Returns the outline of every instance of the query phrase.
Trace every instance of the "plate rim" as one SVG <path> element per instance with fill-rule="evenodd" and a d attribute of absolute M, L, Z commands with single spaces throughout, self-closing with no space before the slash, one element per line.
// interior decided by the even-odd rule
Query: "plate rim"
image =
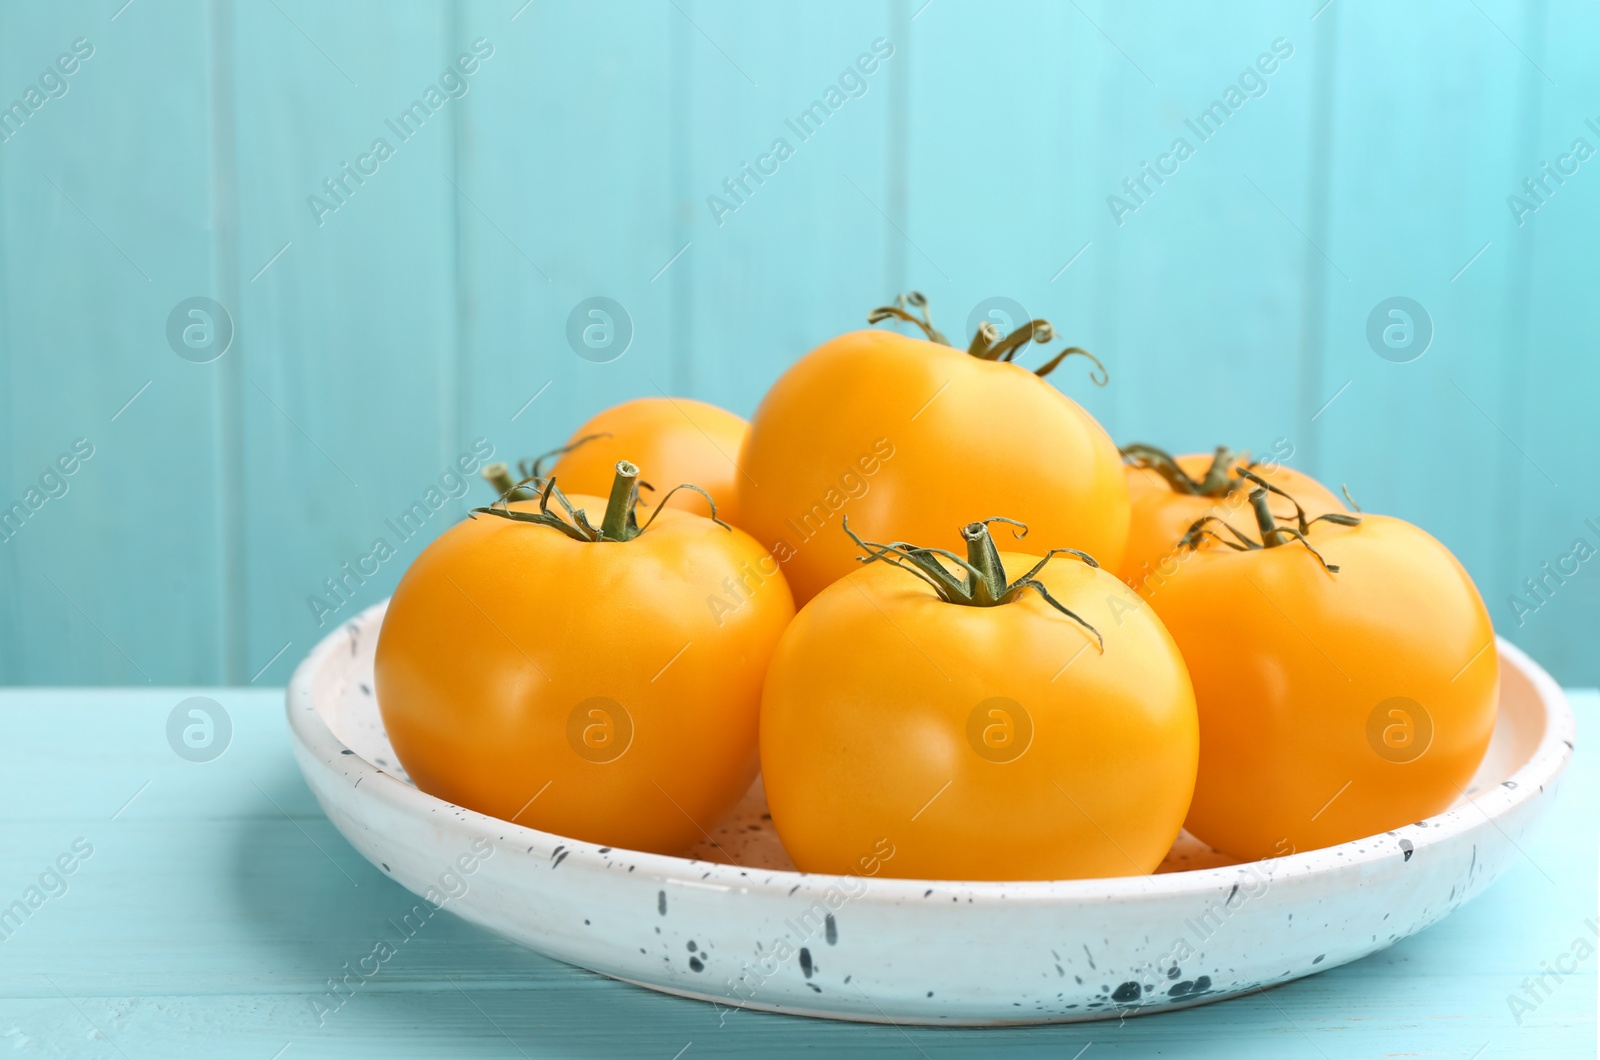
<path fill-rule="evenodd" d="M 1206 893 L 1232 884 L 1267 865 L 1275 882 L 1320 873 L 1331 867 L 1354 869 L 1392 857 L 1392 846 L 1374 840 L 1404 832 L 1416 849 L 1441 844 L 1521 809 L 1558 781 L 1570 761 L 1575 743 L 1575 719 L 1563 689 L 1536 661 L 1497 633 L 1499 658 L 1531 683 L 1544 714 L 1544 733 L 1527 760 L 1503 782 L 1429 818 L 1341 844 L 1256 861 L 1146 875 L 1080 879 L 999 881 L 932 879 L 877 876 L 870 878 L 875 903 L 919 900 L 928 887 L 1018 905 L 1116 901 Z M 408 814 L 423 816 L 447 808 L 461 825 L 472 825 L 485 834 L 516 836 L 528 846 L 565 847 L 568 866 L 603 872 L 611 861 L 604 852 L 626 850 L 637 871 L 659 881 L 689 879 L 701 888 L 709 885 L 748 890 L 825 889 L 846 886 L 861 877 L 751 867 L 600 845 L 488 816 L 428 794 L 382 768 L 342 742 L 322 719 L 313 694 L 315 679 L 332 654 L 377 621 L 378 629 L 389 602 L 388 597 L 362 610 L 325 635 L 297 666 L 286 689 L 285 712 L 295 748 L 311 758 L 355 787 L 364 778 L 391 780 L 369 785 L 361 798 L 381 800 Z"/>

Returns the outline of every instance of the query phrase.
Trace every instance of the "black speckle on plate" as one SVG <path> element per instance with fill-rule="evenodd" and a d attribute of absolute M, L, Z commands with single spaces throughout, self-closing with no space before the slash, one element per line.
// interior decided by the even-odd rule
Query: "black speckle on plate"
<path fill-rule="evenodd" d="M 689 960 L 689 965 L 692 970 L 698 973 L 704 971 L 704 964 L 698 956 L 692 956 Z"/>

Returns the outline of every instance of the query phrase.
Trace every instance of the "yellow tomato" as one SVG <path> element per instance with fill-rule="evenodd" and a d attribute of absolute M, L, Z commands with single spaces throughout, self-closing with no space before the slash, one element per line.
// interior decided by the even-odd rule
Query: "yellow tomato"
<path fill-rule="evenodd" d="M 1256 527 L 1255 547 L 1236 551 L 1209 537 L 1182 557 L 1171 577 L 1148 582 L 1144 591 L 1182 650 L 1194 683 L 1200 718 L 1200 767 L 1187 827 L 1198 838 L 1240 859 L 1327 846 L 1382 832 L 1437 814 L 1461 796 L 1484 755 L 1494 726 L 1498 692 L 1498 661 L 1489 616 L 1468 574 L 1444 546 L 1420 529 L 1399 519 L 1365 514 L 1356 525 L 1309 523 L 1304 542 L 1269 528 L 1271 517 Z"/>
<path fill-rule="evenodd" d="M 566 493 L 607 494 L 616 463 L 624 458 L 648 470 L 653 485 L 662 493 L 684 482 L 702 487 L 716 501 L 718 517 L 736 526 L 741 525 L 737 511 L 737 460 L 749 426 L 743 418 L 714 405 L 686 398 L 646 397 L 627 401 L 600 412 L 577 429 L 567 443 L 571 447 L 548 471 Z M 669 505 L 709 517 L 711 509 L 702 496 L 686 490 L 673 498 Z M 657 502 L 649 493 L 642 498 L 647 507 Z"/>
<path fill-rule="evenodd" d="M 574 508 L 608 512 L 594 541 L 532 520 L 557 517 L 533 501 L 512 503 L 505 518 L 481 513 L 452 527 L 425 549 L 402 578 L 385 616 L 376 650 L 376 689 L 384 724 L 401 763 L 421 790 L 468 808 L 557 834 L 620 847 L 674 854 L 705 837 L 748 788 L 756 774 L 759 696 L 768 658 L 793 612 L 792 598 L 772 559 L 747 535 L 685 511 L 666 509 L 641 533 L 632 517 L 633 490 L 623 488 L 621 501 L 581 495 L 567 498 Z"/>
<path fill-rule="evenodd" d="M 1193 787 L 1198 739 L 1193 692 L 1177 648 L 1149 607 L 1113 575 L 1073 559 L 1057 559 L 1034 575 L 1051 596 L 1099 633 L 1066 616 L 1031 586 L 988 606 L 953 602 L 911 573 L 875 561 L 828 587 L 801 610 L 780 642 L 768 673 L 762 700 L 761 761 L 770 811 L 785 848 L 802 871 L 846 874 L 878 858 L 884 875 L 934 879 L 1046 879 L 1143 874 L 1157 868 L 1180 829 Z M 1006 551 L 995 561 L 1015 577 L 1041 561 L 1038 556 Z"/>
<path fill-rule="evenodd" d="M 806 601 L 855 567 L 855 548 L 839 527 L 842 514 L 865 535 L 961 547 L 954 528 L 1005 511 L 1029 523 L 1034 533 L 1015 548 L 1033 552 L 1035 540 L 1086 550 L 1113 571 L 1120 562 L 1129 524 L 1127 486 L 1115 444 L 1090 414 L 1037 374 L 1008 359 L 1027 337 L 1048 337 L 1048 324 L 1039 320 L 992 346 L 976 340 L 969 351 L 952 348 L 927 324 L 928 340 L 875 330 L 853 332 L 824 343 L 799 360 L 773 385 L 755 414 L 741 460 L 739 523 L 778 556 L 798 602 Z"/>

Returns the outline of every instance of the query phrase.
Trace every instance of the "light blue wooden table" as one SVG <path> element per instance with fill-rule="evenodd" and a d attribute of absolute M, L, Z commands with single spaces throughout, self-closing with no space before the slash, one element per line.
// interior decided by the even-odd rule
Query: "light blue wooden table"
<path fill-rule="evenodd" d="M 1434 927 L 1368 959 L 1256 995 L 1175 1013 L 1088 1024 L 993 1030 L 952 1030 L 853 1025 L 744 1012 L 722 1019 L 712 1006 L 645 991 L 538 956 L 445 915 L 431 922 L 373 980 L 319 1024 L 316 1008 L 332 978 L 366 954 L 411 898 L 356 854 L 323 817 L 292 763 L 277 690 L 98 690 L 0 691 L 0 914 L 46 874 L 41 906 L 0 929 L 0 1055 L 149 1058 L 212 1056 L 291 1060 L 327 1056 L 612 1056 L 680 1058 L 806 1054 L 936 1057 L 1024 1053 L 1093 1060 L 1104 1057 L 1594 1057 L 1596 1050 L 1596 958 L 1592 950 L 1518 1023 L 1507 1000 L 1548 966 L 1573 967 L 1573 945 L 1596 919 L 1600 766 L 1582 741 L 1559 799 L 1518 863 L 1485 895 Z M 181 759 L 168 744 L 165 723 L 174 705 L 192 693 L 211 696 L 227 710 L 233 728 L 225 754 L 205 764 Z M 1600 715 L 1600 694 L 1573 694 L 1581 733 Z M 49 876 L 59 857 L 71 875 Z"/>

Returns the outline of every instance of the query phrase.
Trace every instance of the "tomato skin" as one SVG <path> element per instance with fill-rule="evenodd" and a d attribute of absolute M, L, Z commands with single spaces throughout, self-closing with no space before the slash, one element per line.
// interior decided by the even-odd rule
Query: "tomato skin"
<path fill-rule="evenodd" d="M 1236 552 L 1209 543 L 1183 559 L 1175 574 L 1147 594 L 1183 651 L 1193 680 L 1200 714 L 1200 769 L 1187 827 L 1196 837 L 1240 859 L 1323 847 L 1375 834 L 1437 814 L 1461 796 L 1483 757 L 1493 730 L 1498 702 L 1498 662 L 1489 615 L 1467 573 L 1443 545 L 1409 522 L 1366 514 L 1358 527 L 1316 524 L 1309 540 L 1340 572 L 1331 575 L 1303 546 L 1293 543 L 1259 551 Z M 1421 713 L 1402 703 L 1403 717 L 1380 708 L 1399 696 L 1421 705 Z M 1426 718 L 1432 740 L 1417 757 L 1402 761 L 1417 750 Z"/>
<path fill-rule="evenodd" d="M 557 834 L 629 849 L 675 854 L 702 838 L 747 790 L 756 775 L 759 695 L 769 655 L 793 613 L 792 598 L 774 562 L 752 538 L 688 513 L 668 510 L 632 541 L 581 542 L 552 529 L 481 515 L 454 526 L 424 550 L 401 580 L 384 620 L 377 649 L 375 684 L 384 724 L 402 764 L 420 789 L 461 806 Z M 615 736 L 626 724 L 608 704 L 599 718 L 577 709 L 595 696 L 620 703 L 633 736 L 618 758 L 601 762 L 607 724 Z M 569 500 L 596 519 L 606 506 L 601 497 L 573 496 Z M 728 585 L 742 580 L 748 591 L 732 599 Z M 534 512 L 536 502 L 516 502 L 512 508 Z M 732 603 L 720 611 L 709 605 L 713 597 Z"/>
<path fill-rule="evenodd" d="M 892 848 L 881 863 L 883 876 L 935 879 L 1052 879 L 1149 873 L 1161 862 L 1178 832 L 1192 792 L 1198 744 L 1193 692 L 1177 648 L 1150 609 L 1113 576 L 1070 558 L 1056 558 L 1038 575 L 1055 597 L 1106 635 L 1103 656 L 1083 627 L 1051 608 L 1034 592 L 992 608 L 941 602 L 929 586 L 885 563 L 871 563 L 822 591 L 795 618 L 772 659 L 762 699 L 761 756 L 768 806 L 785 849 L 803 872 L 845 873 Z M 1019 756 L 1003 762 L 979 753 L 978 746 L 1004 743 L 1005 729 L 991 738 L 992 723 L 1021 733 L 1025 715 L 1033 734 Z M 968 735 L 975 709 L 996 696 L 1015 701 L 1001 717 L 979 712 L 977 735 Z M 1024 553 L 1001 553 L 1006 569 L 1015 577 L 1038 560 Z"/>
<path fill-rule="evenodd" d="M 1125 468 L 1130 493 L 1131 517 L 1127 545 L 1117 574 L 1136 589 L 1141 579 L 1171 568 L 1178 542 L 1196 520 L 1216 514 L 1247 532 L 1253 525 L 1247 498 L 1249 487 L 1236 489 L 1220 498 L 1178 493 L 1153 469 L 1130 466 Z M 1348 510 L 1334 493 L 1310 475 L 1279 463 L 1255 465 L 1251 470 L 1295 499 L 1310 517 Z M 1193 478 L 1202 478 L 1212 462 L 1212 454 L 1182 454 L 1175 458 L 1182 470 Z M 1270 505 L 1281 523 L 1291 523 L 1294 509 L 1284 498 L 1273 496 Z M 1232 466 L 1247 466 L 1242 460 Z"/>
<path fill-rule="evenodd" d="M 799 603 L 855 568 L 857 551 L 838 525 L 842 513 L 863 536 L 880 541 L 907 540 L 961 551 L 959 526 L 1002 513 L 1027 523 L 1033 533 L 1013 546 L 1022 552 L 1054 546 L 1080 548 L 1114 571 L 1121 558 L 1128 527 L 1127 485 L 1116 446 L 1092 416 L 1046 381 L 1017 364 L 981 360 L 957 349 L 883 330 L 862 330 L 826 342 L 799 360 L 774 384 L 755 413 L 741 460 L 739 509 L 743 527 L 777 555 Z"/>
<path fill-rule="evenodd" d="M 716 503 L 719 519 L 740 526 L 737 510 L 737 460 L 749 426 L 744 419 L 717 406 L 688 398 L 644 397 L 619 403 L 595 415 L 572 434 L 569 445 L 589 435 L 610 434 L 594 439 L 563 455 L 549 470 L 563 492 L 607 496 L 618 460 L 626 459 L 646 469 L 657 497 L 681 483 L 692 483 L 707 491 Z M 700 494 L 685 489 L 667 501 L 668 506 L 708 516 L 711 509 Z M 647 492 L 642 497 L 643 507 L 653 507 L 655 499 Z"/>

